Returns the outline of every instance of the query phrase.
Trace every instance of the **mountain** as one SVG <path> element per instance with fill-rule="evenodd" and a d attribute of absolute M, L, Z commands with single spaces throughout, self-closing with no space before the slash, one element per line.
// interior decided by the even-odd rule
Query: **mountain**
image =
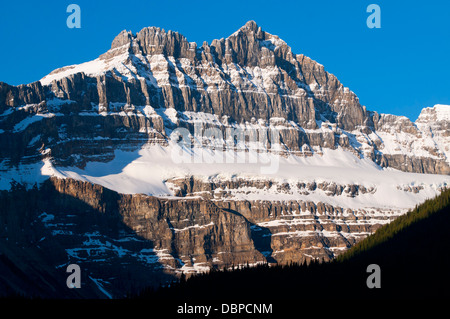
<path fill-rule="evenodd" d="M 91 288 L 84 296 L 119 297 L 151 283 L 156 286 L 175 277 L 235 265 L 269 263 L 283 264 L 315 260 L 330 261 L 378 229 L 439 192 L 450 183 L 449 136 L 450 106 L 440 105 L 424 109 L 414 124 L 408 118 L 369 111 L 349 88 L 345 87 L 320 64 L 301 54 L 295 54 L 283 40 L 262 30 L 253 20 L 228 37 L 198 46 L 176 32 L 148 26 L 137 33 L 122 31 L 113 41 L 110 49 L 93 61 L 57 69 L 35 83 L 13 86 L 0 82 L 0 178 L 3 202 L 0 228 L 6 236 L 0 238 L 6 269 L 20 269 L 20 276 L 10 277 L 3 286 L 22 293 L 31 281 L 19 261 L 32 250 L 28 263 L 41 263 L 43 268 L 30 270 L 34 278 L 44 278 L 56 268 L 63 272 L 67 264 L 76 263 L 82 267 Z M 43 262 L 44 244 L 47 240 L 55 256 Z"/>
<path fill-rule="evenodd" d="M 330 263 L 317 263 L 268 266 L 245 267 L 231 271 L 226 270 L 197 275 L 157 290 L 147 289 L 134 297 L 139 298 L 157 300 L 188 300 L 192 302 L 198 300 L 224 300 L 228 299 L 241 300 L 266 300 L 271 302 L 291 300 L 349 300 L 368 299 L 372 300 L 387 299 L 412 299 L 447 300 L 449 295 L 447 287 L 450 282 L 450 276 L 448 272 L 450 261 L 448 254 L 442 254 L 450 242 L 447 229 L 450 221 L 450 190 L 448 189 L 438 196 L 425 202 L 389 224 L 384 226 Z M 368 265 L 378 265 L 380 273 L 379 288 L 369 288 L 366 283 L 373 271 L 367 271 Z M 292 302 L 288 302 L 285 306 L 293 308 Z M 278 314 L 282 309 L 277 309 Z"/>
<path fill-rule="evenodd" d="M 113 156 L 105 145 L 101 151 L 96 148 L 101 143 L 117 147 L 127 147 L 139 145 L 151 139 L 162 144 L 172 128 L 180 125 L 190 128 L 201 119 L 204 125 L 224 126 L 260 124 L 266 127 L 279 126 L 282 144 L 288 151 L 300 154 L 321 153 L 323 148 L 334 149 L 339 147 L 353 152 L 358 156 L 370 159 L 381 166 L 412 172 L 446 174 L 450 172 L 445 151 L 429 133 L 427 125 L 419 127 L 406 118 L 372 112 L 361 106 L 356 95 L 338 81 L 336 77 L 325 71 L 323 66 L 303 55 L 296 55 L 284 41 L 262 30 L 251 21 L 226 39 L 214 40 L 210 45 L 206 42 L 199 48 L 177 32 L 165 31 L 155 27 L 145 28 L 135 35 L 124 30 L 112 42 L 111 49 L 96 60 L 55 70 L 36 83 L 14 87 L 1 82 L 0 93 L 3 138 L 16 140 L 0 155 L 14 164 L 20 163 L 23 156 L 36 158 L 43 155 L 28 147 L 45 145 L 45 149 L 51 149 L 53 158 L 58 164 L 82 166 L 89 160 L 109 159 Z M 82 139 L 81 131 L 103 141 L 96 141 L 87 149 L 67 137 Z M 59 128 L 39 137 L 23 132 L 54 123 Z M 442 120 L 447 121 L 448 117 L 444 111 Z M 205 113 L 213 116 L 199 117 Z M 13 148 L 20 141 L 23 145 Z"/>

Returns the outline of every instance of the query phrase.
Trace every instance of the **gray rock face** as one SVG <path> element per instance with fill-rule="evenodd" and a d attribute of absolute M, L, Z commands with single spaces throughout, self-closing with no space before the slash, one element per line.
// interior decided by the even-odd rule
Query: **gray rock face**
<path fill-rule="evenodd" d="M 386 151 L 385 141 L 376 137 L 377 132 L 404 133 L 423 140 L 422 130 L 429 130 L 424 123 L 432 123 L 432 118 L 422 120 L 421 129 L 405 118 L 367 111 L 359 102 L 357 96 L 342 84 L 320 64 L 303 55 L 295 54 L 283 40 L 262 30 L 254 21 L 250 21 L 226 39 L 214 40 L 199 47 L 178 33 L 154 27 L 144 28 L 136 34 L 123 30 L 113 41 L 110 50 L 88 65 L 71 66 L 55 70 L 39 82 L 15 87 L 0 82 L 0 111 L 2 115 L 0 141 L 4 146 L 1 157 L 13 165 L 24 160 L 42 159 L 41 149 L 50 149 L 55 162 L 83 167 L 87 161 L 94 159 L 107 160 L 111 158 L 110 148 L 130 147 L 118 141 L 131 140 L 130 144 L 139 147 L 142 140 L 163 143 L 168 137 L 167 131 L 183 124 L 193 132 L 193 124 L 182 122 L 185 112 L 200 112 L 213 114 L 220 119 L 225 117 L 230 125 L 262 120 L 268 126 L 273 120 L 284 119 L 280 136 L 286 150 L 308 156 L 315 152 L 321 154 L 321 149 L 342 147 L 362 157 L 368 157 L 382 166 L 413 172 L 448 174 L 450 169 L 446 157 L 442 155 L 442 142 L 436 149 L 422 148 L 425 152 L 419 156 L 407 148 L 403 153 Z M 176 109 L 181 122 L 173 123 L 159 113 L 150 117 L 140 118 L 142 108 L 147 105 L 159 110 Z M 79 142 L 59 133 L 69 129 L 74 123 L 79 127 L 70 134 L 82 134 L 85 139 L 97 137 L 85 151 L 80 151 Z M 43 121 L 35 121 L 22 130 L 21 120 L 41 114 L 49 114 Z M 37 132 L 42 132 L 38 147 L 29 148 L 28 143 L 36 137 Z M 104 114 L 108 119 L 94 116 L 95 114 Z M 403 144 L 403 140 L 395 140 L 395 144 Z"/>
<path fill-rule="evenodd" d="M 374 116 L 375 131 L 382 140 L 375 141 L 376 145 L 375 161 L 382 167 L 390 167 L 409 172 L 440 174 L 450 174 L 450 167 L 448 163 L 448 148 L 447 143 L 449 120 L 436 118 L 434 108 L 427 108 L 423 110 L 416 123 L 411 122 L 408 118 L 399 116 L 382 114 Z M 393 141 L 388 145 L 383 139 L 388 139 Z M 386 150 L 387 146 L 391 149 Z"/>
<path fill-rule="evenodd" d="M 195 272 L 208 270 L 213 266 L 221 268 L 266 261 L 264 255 L 256 248 L 251 228 L 252 224 L 240 214 L 221 209 L 212 202 L 192 199 L 182 200 L 164 200 L 148 196 L 119 194 L 97 185 L 68 179 L 50 179 L 39 188 L 27 191 L 23 189 L 0 193 L 0 228 L 2 235 L 0 242 L 2 249 L 0 256 L 0 295 L 10 291 L 28 296 L 34 295 L 53 298 L 76 297 L 102 298 L 117 297 L 151 286 L 156 287 L 179 276 L 183 272 L 189 275 Z M 83 289 L 79 292 L 69 290 L 65 285 L 66 280 L 65 267 L 74 263 L 81 267 Z M 8 278 L 11 272 L 15 273 Z"/>
<path fill-rule="evenodd" d="M 138 291 L 149 286 L 156 286 L 179 277 L 181 273 L 190 274 L 208 270 L 213 267 L 219 268 L 266 262 L 283 263 L 308 261 L 315 258 L 329 260 L 391 219 L 368 212 L 350 212 L 322 203 L 296 201 L 286 202 L 258 201 L 220 201 L 186 197 L 180 200 L 170 200 L 141 195 L 126 195 L 117 193 L 95 184 L 68 179 L 52 178 L 40 187 L 32 190 L 17 189 L 12 192 L 0 192 L 0 230 L 4 236 L 0 238 L 1 253 L 0 258 L 0 295 L 9 289 L 27 296 L 34 294 L 49 297 L 83 297 L 98 298 L 123 297 L 125 293 Z M 82 282 L 84 289 L 78 294 L 65 288 L 65 268 L 72 263 L 78 264 L 83 272 Z M 12 264 L 24 271 L 23 276 L 8 275 Z M 325 188 L 326 184 L 314 186 Z"/>
<path fill-rule="evenodd" d="M 12 86 L 7 84 L 3 82 L 0 82 L 0 112 L 4 112 L 10 108 L 28 104 L 37 104 L 45 100 L 46 96 L 45 91 L 43 87 L 39 81 L 29 84 L 16 86 Z"/>
<path fill-rule="evenodd" d="M 250 192 L 252 188 L 260 190 L 276 189 L 279 194 L 290 194 L 309 195 L 317 191 L 324 191 L 328 197 L 342 196 L 354 198 L 366 194 L 376 193 L 376 189 L 354 184 L 344 185 L 325 182 L 300 182 L 294 187 L 287 183 L 279 183 L 269 180 L 247 180 L 243 179 L 222 181 L 218 180 L 203 181 L 192 176 L 185 178 L 179 178 L 166 181 L 171 184 L 175 195 L 185 198 L 195 198 L 199 196 L 205 200 L 214 202 L 217 206 L 244 216 L 252 225 L 253 235 L 257 240 L 256 244 L 267 242 L 264 250 L 267 261 L 281 263 L 310 261 L 312 259 L 321 259 L 328 261 L 347 249 L 380 227 L 398 216 L 401 212 L 387 212 L 376 209 L 350 209 L 332 205 L 322 202 L 315 202 L 307 200 L 242 200 L 236 199 L 236 194 Z M 408 188 L 404 191 L 418 192 L 420 190 Z"/>
<path fill-rule="evenodd" d="M 240 188 L 253 188 L 263 190 L 274 188 L 280 193 L 293 194 L 294 192 L 303 195 L 309 195 L 310 191 L 321 190 L 328 196 L 339 196 L 343 195 L 349 197 L 353 197 L 364 194 L 371 193 L 375 193 L 376 190 L 373 186 L 368 188 L 362 185 L 352 184 L 343 185 L 332 182 L 297 182 L 295 189 L 292 189 L 290 184 L 286 182 L 282 183 L 270 180 L 261 180 L 231 179 L 223 180 L 219 179 L 206 181 L 199 179 L 194 176 L 182 178 L 166 179 L 166 184 L 171 185 L 174 195 L 178 197 L 195 196 L 199 194 L 206 199 L 224 199 L 233 197 L 235 191 L 239 191 Z"/>

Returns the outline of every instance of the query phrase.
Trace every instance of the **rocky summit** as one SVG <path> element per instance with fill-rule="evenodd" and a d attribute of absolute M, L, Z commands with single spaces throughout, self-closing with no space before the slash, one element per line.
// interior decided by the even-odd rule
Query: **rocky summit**
<path fill-rule="evenodd" d="M 424 108 L 415 123 L 406 117 L 377 113 L 360 104 L 358 97 L 320 64 L 308 57 L 294 52 L 282 39 L 265 31 L 252 20 L 228 37 L 198 46 L 179 33 L 149 26 L 135 34 L 124 29 L 112 42 L 111 49 L 92 61 L 55 70 L 35 83 L 13 86 L 0 82 L 0 185 L 2 202 L 0 224 L 2 251 L 0 255 L 0 290 L 57 297 L 65 282 L 45 290 L 55 269 L 63 272 L 51 280 L 63 279 L 66 266 L 73 263 L 80 265 L 88 283 L 84 296 L 119 297 L 124 293 L 163 283 L 179 276 L 219 268 L 261 263 L 285 263 L 332 259 L 374 231 L 440 191 L 450 183 L 450 106 L 442 105 Z M 40 266 L 27 266 L 38 261 Z"/>

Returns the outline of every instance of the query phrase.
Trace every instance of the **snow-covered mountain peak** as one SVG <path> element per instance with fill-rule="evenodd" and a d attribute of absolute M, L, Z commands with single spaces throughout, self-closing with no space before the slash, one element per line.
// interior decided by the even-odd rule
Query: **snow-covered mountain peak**
<path fill-rule="evenodd" d="M 131 42 L 134 36 L 131 31 L 123 30 L 116 36 L 112 42 L 111 47 L 111 49 L 115 49 L 116 48 L 121 47 Z"/>
<path fill-rule="evenodd" d="M 323 148 L 336 149 L 340 147 L 369 159 L 382 167 L 390 167 L 410 172 L 447 174 L 450 170 L 448 165 L 450 155 L 447 150 L 448 106 L 440 105 L 424 110 L 415 124 L 405 117 L 377 113 L 369 111 L 359 103 L 358 97 L 349 89 L 344 87 L 335 76 L 327 72 L 323 66 L 301 54 L 294 54 L 286 43 L 278 37 L 265 31 L 253 21 L 249 21 L 237 31 L 227 38 L 205 43 L 199 48 L 179 33 L 155 27 L 146 27 L 135 34 L 124 29 L 112 40 L 111 49 L 92 61 L 55 70 L 40 81 L 43 87 L 22 88 L 23 93 L 17 93 L 15 88 L 6 85 L 3 91 L 10 92 L 12 98 L 5 99 L 5 106 L 41 105 L 42 109 L 61 116 L 76 114 L 108 115 L 125 117 L 141 115 L 139 110 L 148 108 L 160 110 L 150 117 L 156 132 L 166 139 L 179 123 L 170 120 L 164 110 L 171 110 L 178 115 L 182 125 L 193 125 L 182 116 L 188 114 L 207 114 L 221 119 L 227 118 L 226 124 L 259 122 L 272 123 L 272 119 L 282 119 L 283 125 L 271 125 L 275 128 L 282 128 L 281 136 L 287 153 L 298 152 L 305 156 L 323 153 Z M 11 126 L 3 128 L 5 132 L 16 132 L 24 119 L 18 117 Z M 149 129 L 144 122 L 133 126 L 136 134 L 148 133 Z M 77 157 L 64 151 L 63 156 L 71 158 L 70 163 L 84 163 L 83 156 Z M 114 126 L 114 130 L 122 135 L 124 129 Z M 34 117 L 36 121 L 42 118 L 39 114 Z M 206 121 L 204 125 L 217 125 Z M 6 108 L 0 111 L 12 112 Z"/>
<path fill-rule="evenodd" d="M 89 201 L 103 191 L 98 185 L 125 194 L 145 194 L 159 197 L 129 196 L 122 203 L 138 217 L 132 223 L 140 234 L 145 221 L 150 239 L 161 244 L 155 252 L 168 251 L 162 257 L 175 272 L 198 268 L 206 262 L 217 265 L 255 260 L 249 253 L 253 246 L 240 246 L 246 259 L 224 257 L 223 251 L 233 251 L 235 247 L 217 248 L 220 241 L 233 242 L 214 230 L 224 229 L 229 233 L 229 224 L 242 225 L 242 219 L 234 221 L 230 218 L 244 218 L 248 226 L 248 238 L 259 232 L 258 239 L 268 235 L 275 239 L 263 252 L 273 251 L 272 257 L 280 263 L 309 258 L 332 258 L 381 226 L 450 185 L 450 133 L 449 106 L 439 105 L 424 110 L 415 124 L 405 117 L 369 111 L 359 103 L 357 96 L 321 65 L 306 56 L 294 53 L 283 40 L 262 30 L 253 20 L 227 38 L 205 43 L 199 48 L 179 33 L 152 27 L 144 28 L 136 34 L 125 30 L 115 37 L 109 50 L 92 61 L 55 70 L 38 82 L 18 87 L 0 83 L 0 190 L 8 190 L 18 182 L 29 185 L 43 182 L 51 176 L 58 190 Z M 208 247 L 216 247 L 213 255 L 198 254 L 206 245 L 194 238 L 209 238 Z M 80 196 L 78 190 L 86 190 L 86 185 L 97 190 Z M 167 234 L 182 235 L 175 240 L 166 240 Z M 165 208 L 168 218 L 160 218 Z M 136 206 L 126 205 L 136 199 Z"/>
<path fill-rule="evenodd" d="M 263 68 L 276 66 L 275 56 L 288 60 L 294 64 L 298 63 L 289 46 L 277 36 L 264 31 L 254 21 L 250 21 L 226 39 L 213 40 L 211 45 L 205 44 L 198 49 L 196 42 L 190 42 L 180 33 L 173 31 L 166 31 L 158 27 L 146 27 L 135 34 L 127 30 L 123 30 L 113 39 L 110 50 L 101 55 L 97 59 L 80 64 L 66 66 L 55 70 L 40 80 L 41 85 L 50 85 L 52 81 L 59 80 L 77 73 L 83 73 L 88 76 L 96 77 L 110 71 L 127 76 L 127 69 L 133 68 L 135 62 L 146 64 L 152 56 L 162 55 L 166 58 L 187 59 L 192 62 L 204 60 L 216 63 L 218 67 L 223 63 L 230 64 L 239 63 L 237 65 Z M 141 63 L 132 57 L 139 57 Z M 124 74 L 119 71 L 125 67 Z M 276 52 L 276 48 L 283 48 Z"/>
<path fill-rule="evenodd" d="M 432 107 L 428 107 L 423 109 L 416 122 L 444 121 L 450 121 L 450 105 L 437 104 Z"/>
<path fill-rule="evenodd" d="M 54 81 L 60 80 L 62 79 L 78 73 L 83 73 L 88 76 L 96 76 L 101 75 L 116 68 L 122 68 L 129 55 L 129 53 L 125 50 L 121 51 L 126 51 L 113 56 L 109 59 L 105 59 L 100 57 L 94 60 L 76 65 L 72 65 L 57 69 L 53 71 L 49 74 L 43 77 L 39 82 L 44 86 L 49 85 Z M 115 48 L 107 52 L 113 51 L 117 51 L 119 49 Z"/>

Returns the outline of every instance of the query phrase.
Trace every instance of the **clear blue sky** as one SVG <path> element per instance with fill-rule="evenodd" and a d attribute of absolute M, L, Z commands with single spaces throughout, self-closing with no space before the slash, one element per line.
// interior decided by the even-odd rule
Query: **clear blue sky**
<path fill-rule="evenodd" d="M 57 1 L 0 1 L 0 81 L 15 85 L 36 81 L 56 68 L 95 59 L 110 48 L 111 41 L 123 29 L 130 30 L 135 33 L 147 26 L 156 26 L 180 32 L 190 40 L 198 43 L 228 36 L 249 20 L 254 20 L 266 31 L 279 36 L 291 46 L 294 53 L 302 53 L 324 65 L 326 70 L 336 75 L 341 82 L 357 94 L 362 104 L 375 111 L 407 116 L 414 121 L 422 108 L 436 104 L 450 104 L 450 0 L 404 1 L 387 0 L 259 1 L 236 0 L 221 1 L 143 0 L 109 1 L 61 0 Z M 66 8 L 71 2 L 81 6 L 81 29 L 69 29 L 66 25 Z M 369 29 L 366 25 L 367 16 L 366 7 L 372 3 L 378 4 L 381 9 L 381 29 Z"/>

